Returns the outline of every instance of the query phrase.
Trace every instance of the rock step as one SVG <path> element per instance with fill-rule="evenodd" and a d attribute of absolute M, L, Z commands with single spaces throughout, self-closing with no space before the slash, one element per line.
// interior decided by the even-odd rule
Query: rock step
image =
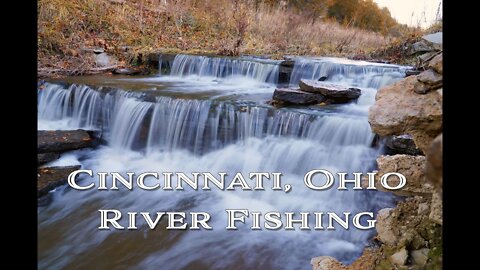
<path fill-rule="evenodd" d="M 337 102 L 345 101 L 346 102 L 349 100 L 358 98 L 361 94 L 361 90 L 357 88 L 349 87 L 341 85 L 329 83 L 328 82 L 311 80 L 301 79 L 299 85 L 300 89 L 307 92 L 316 93 L 324 95 L 328 99 L 332 99 Z"/>
<path fill-rule="evenodd" d="M 47 167 L 39 168 L 37 172 L 38 173 L 37 188 L 37 196 L 40 197 L 47 194 L 50 191 L 57 187 L 66 183 L 69 174 L 74 171 L 80 169 L 81 165 L 74 165 L 76 166 L 54 167 Z"/>
<path fill-rule="evenodd" d="M 274 100 L 286 105 L 308 105 L 317 104 L 325 101 L 327 99 L 323 95 L 314 93 L 304 92 L 297 88 L 279 88 L 274 91 L 273 96 L 273 100 Z"/>
<path fill-rule="evenodd" d="M 61 154 L 52 152 L 53 153 L 41 153 L 37 155 L 37 159 L 38 163 L 37 165 L 39 166 L 57 159 L 61 156 L 59 155 Z"/>
<path fill-rule="evenodd" d="M 90 131 L 79 129 L 77 130 L 39 130 L 37 133 L 37 150 L 39 154 L 52 152 L 59 153 L 83 148 L 92 147 L 97 143 L 96 136 L 96 131 Z"/>

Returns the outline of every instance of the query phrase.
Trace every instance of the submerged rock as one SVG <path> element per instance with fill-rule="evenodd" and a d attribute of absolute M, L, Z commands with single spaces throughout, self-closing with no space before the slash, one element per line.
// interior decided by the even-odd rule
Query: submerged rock
<path fill-rule="evenodd" d="M 274 91 L 273 100 L 280 102 L 286 105 L 306 105 L 317 104 L 325 101 L 327 99 L 323 95 L 319 94 L 311 93 L 302 91 L 298 89 L 286 88 L 279 88 Z"/>
<path fill-rule="evenodd" d="M 332 100 L 336 103 L 340 103 L 347 102 L 351 100 L 356 99 L 361 95 L 361 90 L 357 88 L 348 87 L 336 84 L 329 83 L 320 81 L 301 79 L 299 85 L 301 90 L 308 92 L 321 94 L 327 98 L 327 99 Z"/>
<path fill-rule="evenodd" d="M 64 152 L 83 148 L 92 147 L 96 144 L 95 135 L 95 131 L 90 131 L 79 129 L 77 130 L 39 130 L 37 133 L 37 147 L 38 153 L 59 152 Z"/>
<path fill-rule="evenodd" d="M 69 174 L 74 171 L 80 169 L 80 164 L 75 166 L 55 167 L 46 167 L 38 169 L 37 190 L 37 196 L 40 197 L 46 194 L 50 191 L 57 187 L 66 183 Z"/>
<path fill-rule="evenodd" d="M 379 89 L 376 95 L 376 101 L 374 105 L 370 107 L 368 119 L 373 131 L 381 136 L 405 134 L 410 134 L 414 139 L 416 145 L 425 153 L 432 140 L 442 131 L 442 118 L 443 114 L 442 109 L 442 95 L 435 91 L 431 91 L 423 95 L 415 94 L 415 88 L 418 81 L 416 76 L 410 76 L 389 86 Z"/>

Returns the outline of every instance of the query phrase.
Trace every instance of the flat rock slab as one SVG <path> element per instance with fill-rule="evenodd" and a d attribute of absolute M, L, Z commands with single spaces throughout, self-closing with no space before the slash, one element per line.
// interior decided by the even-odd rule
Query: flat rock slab
<path fill-rule="evenodd" d="M 309 80 L 301 79 L 299 85 L 301 90 L 308 92 L 320 94 L 324 96 L 328 99 L 332 99 L 335 101 L 346 101 L 358 98 L 361 94 L 361 89 L 355 88 L 345 86 L 321 81 Z"/>
<path fill-rule="evenodd" d="M 66 183 L 69 174 L 74 171 L 80 169 L 80 164 L 75 166 L 55 167 L 49 167 L 39 168 L 37 172 L 38 172 L 37 188 L 37 196 L 40 197 L 47 194 L 50 191 L 57 187 Z"/>
<path fill-rule="evenodd" d="M 299 89 L 287 88 L 279 88 L 274 91 L 273 100 L 289 105 L 308 105 L 317 104 L 325 101 L 327 99 L 323 95 L 314 93 L 304 92 Z"/>
<path fill-rule="evenodd" d="M 57 159 L 61 156 L 59 155 L 61 154 L 52 152 L 53 153 L 42 153 L 37 155 L 37 162 L 39 166 Z"/>
<path fill-rule="evenodd" d="M 37 147 L 38 153 L 44 153 L 55 152 L 59 153 L 89 147 L 93 147 L 95 142 L 94 131 L 88 131 L 79 129 L 77 130 L 56 130 L 52 131 L 40 130 L 37 133 Z"/>

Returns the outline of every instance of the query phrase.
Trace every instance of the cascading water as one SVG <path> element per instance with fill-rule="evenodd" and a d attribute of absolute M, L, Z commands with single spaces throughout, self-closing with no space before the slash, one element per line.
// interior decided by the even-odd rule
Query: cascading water
<path fill-rule="evenodd" d="M 322 77 L 326 77 L 328 81 L 345 84 L 351 86 L 373 88 L 377 89 L 405 76 L 405 70 L 410 67 L 387 64 L 383 64 L 360 61 L 355 61 L 347 59 L 331 58 L 327 57 L 319 58 L 305 58 L 301 57 L 296 59 L 290 82 L 293 85 L 298 85 L 301 78 L 308 79 L 317 80 Z"/>
<path fill-rule="evenodd" d="M 308 212 L 318 211 L 345 212 L 375 211 L 392 204 L 392 197 L 379 192 L 330 190 L 318 192 L 307 189 L 303 183 L 303 174 L 312 169 L 325 169 L 335 172 L 366 172 L 373 169 L 375 159 L 380 153 L 380 149 L 371 147 L 373 136 L 367 120 L 368 107 L 373 104 L 376 87 L 393 82 L 402 77 L 401 67 L 377 65 L 377 69 L 353 62 L 345 64 L 338 60 L 336 69 L 319 64 L 315 71 L 310 71 L 306 60 L 295 64 L 292 82 L 302 77 L 314 79 L 325 74 L 333 81 L 344 79 L 362 86 L 362 97 L 355 103 L 322 107 L 276 109 L 265 104 L 264 90 L 270 89 L 270 98 L 276 81 L 264 73 L 278 72 L 278 64 L 230 59 L 187 56 L 176 56 L 171 75 L 147 79 L 149 88 L 153 84 L 164 84 L 159 91 L 136 91 L 95 89 L 74 84 L 68 87 L 48 82 L 45 88 L 38 91 L 38 107 L 39 129 L 70 129 L 83 127 L 102 129 L 108 144 L 93 150 L 81 150 L 64 156 L 52 165 L 77 163 L 96 172 L 205 172 L 218 173 L 281 172 L 283 182 L 293 185 L 290 193 L 266 191 L 240 191 L 201 190 L 165 191 L 123 190 L 102 192 L 97 190 L 77 191 L 67 187 L 57 189 L 50 204 L 39 208 L 39 269 L 87 269 L 91 268 L 160 269 L 311 269 L 310 258 L 328 254 L 348 264 L 359 256 L 374 232 L 354 229 L 329 231 L 250 230 L 248 224 L 235 231 L 226 231 L 226 209 L 247 209 L 251 211 Z M 98 209 L 120 209 L 124 211 L 152 212 L 161 211 L 202 211 L 210 213 L 212 230 L 166 231 L 163 227 L 151 230 L 143 223 L 138 223 L 139 231 L 98 231 L 99 219 Z M 253 87 L 233 89 L 227 80 L 215 83 L 216 89 L 227 88 L 231 96 L 227 99 L 214 94 L 197 98 L 190 92 L 193 85 L 187 85 L 176 77 L 189 75 L 225 78 L 234 75 L 270 84 L 268 88 L 243 97 L 243 92 Z M 211 90 L 212 84 L 196 85 L 195 92 Z M 169 91 L 177 93 L 169 96 L 161 95 Z M 138 83 L 145 83 L 146 79 L 138 79 Z"/>
<path fill-rule="evenodd" d="M 279 65 L 279 61 L 260 59 L 250 57 L 236 58 L 225 58 L 201 56 L 183 55 L 177 55 L 174 60 L 171 70 L 171 75 L 176 76 L 181 76 L 196 75 L 202 77 L 208 76 L 213 77 L 222 78 L 235 76 L 239 76 L 251 78 L 261 82 L 276 83 L 278 79 Z"/>

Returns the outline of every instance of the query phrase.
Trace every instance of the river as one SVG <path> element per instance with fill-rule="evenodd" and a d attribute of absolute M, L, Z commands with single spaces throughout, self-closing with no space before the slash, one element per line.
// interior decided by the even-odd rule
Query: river
<path fill-rule="evenodd" d="M 360 256 L 374 234 L 374 230 L 342 229 L 331 231 L 298 230 L 250 230 L 248 226 L 242 226 L 236 231 L 226 230 L 226 209 L 247 209 L 251 211 L 308 212 L 320 211 L 343 212 L 376 211 L 381 208 L 393 206 L 395 198 L 382 192 L 349 190 L 341 192 L 334 189 L 317 192 L 306 188 L 303 183 L 303 175 L 311 169 L 326 169 L 332 172 L 368 172 L 375 168 L 375 160 L 382 152 L 382 146 L 372 146 L 374 136 L 367 121 L 368 109 L 374 102 L 376 90 L 404 77 L 406 67 L 334 58 L 297 58 L 288 84 L 295 86 L 301 78 L 316 79 L 327 75 L 327 81 L 361 88 L 362 94 L 356 102 L 338 105 L 275 108 L 267 103 L 279 82 L 279 61 L 249 57 L 229 58 L 177 55 L 168 74 L 135 77 L 102 75 L 70 78 L 47 82 L 44 89 L 38 91 L 38 129 L 97 129 L 106 143 L 93 150 L 85 149 L 68 153 L 49 165 L 79 165 L 97 172 L 208 172 L 217 173 L 282 172 L 282 181 L 293 186 L 289 193 L 270 190 L 258 191 L 185 190 L 181 191 L 139 190 L 100 191 L 95 189 L 79 191 L 65 185 L 51 193 L 51 202 L 38 207 L 38 269 L 311 269 L 310 258 L 324 255 L 332 256 L 345 263 L 350 263 Z M 150 230 L 145 222 L 138 224 L 139 230 L 99 230 L 99 209 L 118 209 L 139 212 L 174 211 L 202 211 L 210 213 L 212 230 L 164 230 L 165 223 L 155 230 Z"/>

